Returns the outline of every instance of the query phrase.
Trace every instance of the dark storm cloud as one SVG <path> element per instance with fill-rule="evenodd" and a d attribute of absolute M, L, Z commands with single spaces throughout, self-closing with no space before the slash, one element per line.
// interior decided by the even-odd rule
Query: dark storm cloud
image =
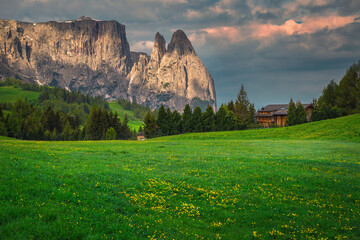
<path fill-rule="evenodd" d="M 258 108 L 268 103 L 283 103 L 292 98 L 308 102 L 314 97 L 318 97 L 323 87 L 333 78 L 338 81 L 350 65 L 360 58 L 360 23 L 356 22 L 360 15 L 360 1 L 356 0 L 184 0 L 177 1 L 169 0 L 61 0 L 0 0 L 0 18 L 37 22 L 42 21 L 75 19 L 83 15 L 89 16 L 101 20 L 115 20 L 126 25 L 128 40 L 133 50 L 150 52 L 156 31 L 161 32 L 169 43 L 173 30 L 183 29 L 188 35 L 201 58 L 214 78 L 219 105 L 235 98 L 240 87 L 243 83 L 251 99 Z"/>

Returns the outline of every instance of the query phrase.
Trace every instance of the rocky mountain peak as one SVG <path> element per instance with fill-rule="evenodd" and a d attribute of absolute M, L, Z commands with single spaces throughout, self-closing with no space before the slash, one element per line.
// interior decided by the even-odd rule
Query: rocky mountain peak
<path fill-rule="evenodd" d="M 156 61 L 160 62 L 166 51 L 166 42 L 163 36 L 158 32 L 157 32 L 155 36 L 154 46 L 153 47 L 151 57 L 153 59 Z"/>
<path fill-rule="evenodd" d="M 173 53 L 175 50 L 179 55 L 183 55 L 195 53 L 194 49 L 191 43 L 185 33 L 181 30 L 177 30 L 172 36 L 172 38 L 168 46 L 168 52 Z"/>
<path fill-rule="evenodd" d="M 100 21 L 83 15 L 80 19 L 61 21 L 52 21 L 44 23 L 29 23 L 12 20 L 0 20 L 0 79 L 7 77 L 17 77 L 29 82 L 35 82 L 41 85 L 57 86 L 73 91 L 80 91 L 95 96 L 101 96 L 110 101 L 122 98 L 149 106 L 153 109 L 164 105 L 174 110 L 182 111 L 187 103 L 192 107 L 212 105 L 216 109 L 216 99 L 214 83 L 210 74 L 195 51 L 185 33 L 179 30 L 174 33 L 167 51 L 164 37 L 159 32 L 155 36 L 153 50 L 150 57 L 145 53 L 131 52 L 126 36 L 125 26 L 115 21 Z"/>
<path fill-rule="evenodd" d="M 100 21 L 93 18 L 86 16 L 82 16 L 75 21 Z"/>

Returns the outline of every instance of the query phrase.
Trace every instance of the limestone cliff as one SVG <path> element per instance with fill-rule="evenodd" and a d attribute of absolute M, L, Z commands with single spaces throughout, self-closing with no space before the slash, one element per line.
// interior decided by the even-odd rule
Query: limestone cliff
<path fill-rule="evenodd" d="M 173 35 L 166 51 L 165 40 L 159 33 L 156 34 L 153 48 L 150 59 L 145 56 L 140 57 L 138 62 L 135 63 L 130 73 L 129 93 L 133 98 L 134 101 L 157 107 L 163 104 L 178 110 L 182 110 L 188 102 L 193 106 L 200 105 L 204 108 L 208 103 L 216 109 L 216 99 L 214 83 L 211 76 L 194 50 L 192 45 L 183 31 L 177 30 Z"/>
<path fill-rule="evenodd" d="M 166 41 L 160 33 L 156 34 L 153 50 L 150 57 L 143 53 L 130 52 L 130 48 L 126 37 L 125 26 L 115 21 L 100 21 L 87 17 L 82 17 L 76 20 L 58 22 L 34 23 L 19 22 L 14 20 L 0 20 L 0 78 L 8 76 L 17 77 L 26 81 L 61 87 L 73 91 L 80 91 L 94 95 L 99 95 L 108 100 L 114 100 L 124 98 L 155 108 L 163 104 L 173 109 L 182 110 L 186 103 L 199 103 L 207 102 L 215 107 L 216 100 L 213 80 L 193 48 L 185 33 L 180 30 L 175 32 L 166 50 Z"/>

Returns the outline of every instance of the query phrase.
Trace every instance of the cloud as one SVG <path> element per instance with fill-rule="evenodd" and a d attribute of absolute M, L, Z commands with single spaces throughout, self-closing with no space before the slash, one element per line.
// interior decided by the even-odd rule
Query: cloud
<path fill-rule="evenodd" d="M 131 45 L 131 50 L 134 51 L 142 52 L 151 53 L 151 51 L 154 45 L 154 42 L 152 41 L 140 41 L 138 42 L 137 42 Z"/>
<path fill-rule="evenodd" d="M 315 32 L 326 28 L 332 30 L 346 25 L 355 22 L 355 18 L 358 16 L 344 16 L 346 17 L 338 16 L 314 17 L 309 17 L 305 16 L 307 17 L 302 18 L 302 22 L 298 23 L 293 20 L 294 19 L 287 20 L 284 24 L 280 25 L 268 24 L 254 24 L 252 27 L 254 31 L 252 36 L 255 38 L 261 38 L 279 34 L 293 35 L 294 34 L 307 34 Z"/>
<path fill-rule="evenodd" d="M 350 16 L 334 16 L 316 17 L 306 16 L 302 18 L 300 23 L 290 19 L 279 25 L 273 24 L 267 24 L 252 22 L 247 25 L 239 26 L 222 26 L 200 29 L 196 35 L 204 39 L 203 33 L 206 33 L 207 37 L 218 39 L 222 41 L 226 40 L 227 42 L 234 43 L 253 40 L 265 41 L 269 38 L 274 37 L 278 38 L 283 35 L 294 35 L 311 34 L 325 29 L 330 30 L 336 29 L 355 22 L 358 16 L 354 15 Z"/>

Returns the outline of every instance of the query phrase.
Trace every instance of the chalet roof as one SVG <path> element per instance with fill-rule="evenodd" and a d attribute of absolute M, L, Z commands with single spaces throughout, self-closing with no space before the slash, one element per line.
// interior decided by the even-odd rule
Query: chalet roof
<path fill-rule="evenodd" d="M 271 111 L 269 112 L 281 110 L 283 108 L 287 109 L 288 108 L 288 104 L 272 104 L 268 105 L 260 109 L 259 111 Z"/>
<path fill-rule="evenodd" d="M 271 104 L 264 107 L 257 111 L 257 113 L 253 116 L 258 117 L 263 117 L 280 116 L 287 116 L 288 109 L 288 105 L 290 104 Z M 313 107 L 313 105 L 311 104 L 302 104 L 305 109 L 309 107 Z M 259 112 L 271 112 L 267 114 L 259 114 Z"/>
<path fill-rule="evenodd" d="M 287 114 L 288 110 L 286 109 L 283 109 L 276 111 L 271 114 L 274 116 L 287 116 Z"/>

